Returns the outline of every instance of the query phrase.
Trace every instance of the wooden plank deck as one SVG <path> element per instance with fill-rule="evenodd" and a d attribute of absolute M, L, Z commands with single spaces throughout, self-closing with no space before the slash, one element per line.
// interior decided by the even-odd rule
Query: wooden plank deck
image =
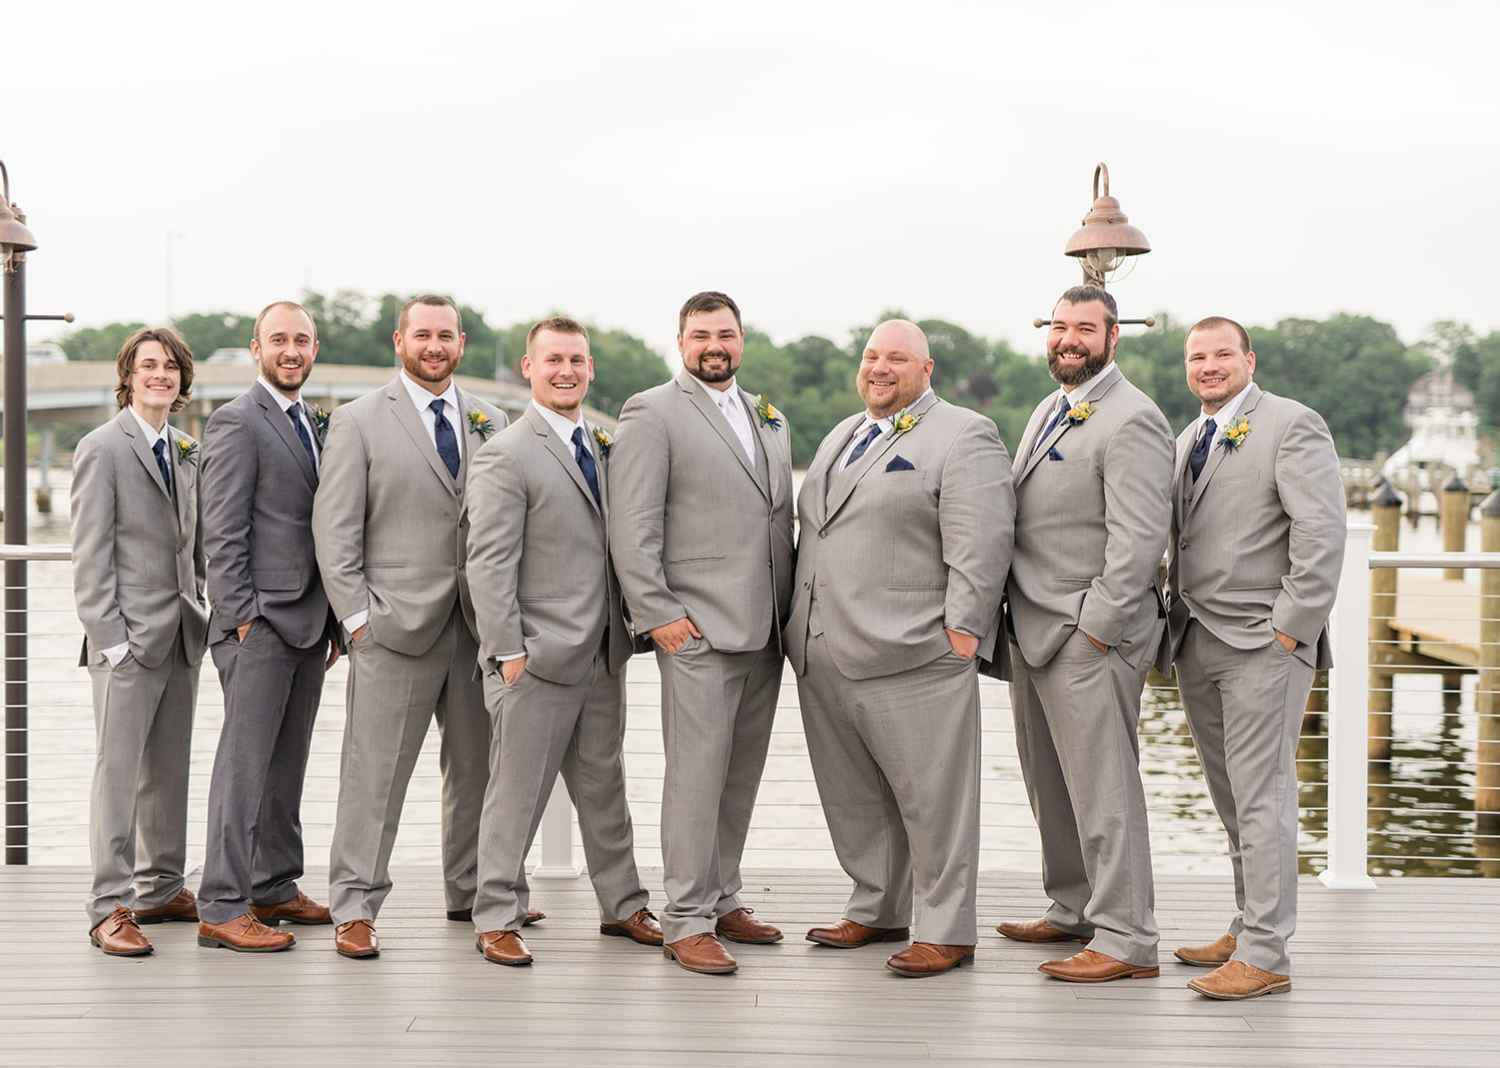
<path fill-rule="evenodd" d="M 842 952 L 803 942 L 806 927 L 838 918 L 848 887 L 842 873 L 826 870 L 755 871 L 746 901 L 789 933 L 779 946 L 733 946 L 741 971 L 730 977 L 693 976 L 663 959 L 659 950 L 600 935 L 588 880 L 539 880 L 532 900 L 549 918 L 526 933 L 537 963 L 529 968 L 497 968 L 475 953 L 471 927 L 443 919 L 438 872 L 428 867 L 401 869 L 378 924 L 385 949 L 377 960 L 349 961 L 333 953 L 330 928 L 294 928 L 299 944 L 290 952 L 257 956 L 198 948 L 190 923 L 147 927 L 157 952 L 146 958 L 110 959 L 89 946 L 83 924 L 84 869 L 57 867 L 0 868 L 0 1062 L 7 1065 L 476 1064 L 627 1066 L 1070 1063 L 1206 1065 L 1500 1065 L 1500 884 L 1476 880 L 1382 879 L 1376 892 L 1334 892 L 1304 878 L 1292 993 L 1238 1003 L 1210 1003 L 1182 986 L 1202 971 L 1167 961 L 1176 944 L 1209 940 L 1221 933 L 1231 892 L 1225 880 L 1202 876 L 1164 876 L 1157 888 L 1164 960 L 1161 979 L 1082 986 L 1049 980 L 1034 970 L 1056 950 L 1007 942 L 990 929 L 1000 919 L 1038 916 L 1043 903 L 1035 873 L 986 871 L 980 879 L 981 942 L 975 966 L 928 980 L 902 980 L 882 968 L 891 945 Z M 319 870 L 305 884 L 321 900 L 327 870 Z M 659 900 L 660 871 L 645 873 Z"/>
<path fill-rule="evenodd" d="M 1443 579 L 1440 572 L 1405 571 L 1398 573 L 1396 607 L 1388 625 L 1396 632 L 1398 649 L 1415 654 L 1476 671 L 1479 664 L 1480 626 L 1480 591 L 1477 585 L 1458 580 Z"/>

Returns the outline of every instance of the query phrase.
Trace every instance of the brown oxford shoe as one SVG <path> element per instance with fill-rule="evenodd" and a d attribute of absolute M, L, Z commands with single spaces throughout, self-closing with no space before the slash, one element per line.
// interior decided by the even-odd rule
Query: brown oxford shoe
<path fill-rule="evenodd" d="M 1038 970 L 1052 977 L 1071 982 L 1086 983 L 1098 983 L 1121 979 L 1156 978 L 1159 974 L 1159 966 L 1146 967 L 1129 964 L 1095 951 L 1085 949 L 1063 961 L 1049 961 L 1039 965 Z"/>
<path fill-rule="evenodd" d="M 707 974 L 728 974 L 737 970 L 737 963 L 714 934 L 702 933 L 664 945 L 664 956 L 690 971 Z"/>
<path fill-rule="evenodd" d="M 1195 946 L 1183 946 L 1174 951 L 1175 958 L 1184 963 L 1199 967 L 1217 968 L 1230 960 L 1237 946 L 1237 942 L 1234 937 L 1226 934 L 1212 943 Z"/>
<path fill-rule="evenodd" d="M 749 944 L 769 944 L 781 941 L 784 935 L 778 928 L 752 918 L 753 909 L 741 907 L 718 918 L 715 931 L 717 935 L 737 942 Z"/>
<path fill-rule="evenodd" d="M 351 958 L 365 958 L 378 956 L 380 952 L 379 943 L 373 924 L 370 920 L 361 918 L 347 922 L 336 927 L 334 941 L 335 949 L 340 955 Z"/>
<path fill-rule="evenodd" d="M 643 908 L 621 923 L 600 925 L 600 932 L 606 935 L 627 937 L 640 944 L 660 946 L 664 944 L 663 933 L 654 915 L 647 908 Z"/>
<path fill-rule="evenodd" d="M 909 939 L 910 927 L 896 928 L 882 928 L 863 925 L 847 918 L 843 918 L 833 925 L 816 927 L 807 932 L 806 940 L 816 943 L 837 948 L 857 948 L 878 942 L 903 941 Z"/>
<path fill-rule="evenodd" d="M 1221 1000 L 1241 1000 L 1269 994 L 1289 992 L 1291 985 L 1291 977 L 1268 972 L 1238 961 L 1231 960 L 1208 975 L 1189 981 L 1186 986 L 1210 998 Z"/>
<path fill-rule="evenodd" d="M 1043 919 L 1021 922 L 1002 922 L 996 926 L 997 932 L 1006 937 L 1018 941 L 1034 943 L 1044 943 L 1068 941 L 1078 941 L 1088 945 L 1089 938 L 1058 929 Z"/>
<path fill-rule="evenodd" d="M 304 893 L 300 892 L 294 898 L 276 905 L 268 906 L 251 905 L 250 911 L 255 919 L 268 926 L 278 926 L 282 920 L 301 925 L 328 925 L 332 923 L 330 911 L 327 907 L 318 904 Z"/>
<path fill-rule="evenodd" d="M 134 916 L 137 924 L 157 924 L 167 921 L 197 921 L 196 899 L 191 891 L 184 887 L 166 904 L 157 908 L 143 910 L 139 909 L 134 910 Z"/>
<path fill-rule="evenodd" d="M 262 924 L 250 913 L 246 913 L 223 924 L 215 925 L 200 921 L 197 939 L 199 946 L 207 948 L 221 947 L 240 952 L 273 952 L 291 948 L 295 942 L 294 936 Z"/>
<path fill-rule="evenodd" d="M 476 938 L 476 949 L 489 961 L 504 965 L 530 965 L 533 959 L 517 930 L 496 930 L 479 934 Z"/>
<path fill-rule="evenodd" d="M 975 954 L 975 945 L 943 945 L 921 942 L 916 942 L 891 956 L 886 963 L 887 968 L 899 975 L 916 978 L 939 974 L 972 962 Z"/>
<path fill-rule="evenodd" d="M 448 910 L 446 914 L 448 920 L 455 922 L 472 922 L 472 909 L 464 909 L 462 910 Z M 528 910 L 522 922 L 523 927 L 528 926 L 547 918 L 544 912 L 537 910 Z"/>
<path fill-rule="evenodd" d="M 138 956 L 153 953 L 153 946 L 140 931 L 135 918 L 131 911 L 122 906 L 118 906 L 109 915 L 92 929 L 89 934 L 91 944 L 101 949 L 106 955 L 119 956 Z"/>

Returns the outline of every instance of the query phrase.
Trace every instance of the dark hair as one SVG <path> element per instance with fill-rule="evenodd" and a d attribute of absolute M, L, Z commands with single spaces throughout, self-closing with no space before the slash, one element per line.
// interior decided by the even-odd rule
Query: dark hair
<path fill-rule="evenodd" d="M 1068 289 L 1062 294 L 1057 303 L 1065 302 L 1075 305 L 1096 301 L 1102 303 L 1105 309 L 1105 333 L 1111 332 L 1118 322 L 1118 310 L 1114 298 L 1104 288 L 1090 284 L 1083 284 Z"/>
<path fill-rule="evenodd" d="M 679 314 L 679 334 L 685 330 L 685 325 L 689 315 L 712 312 L 728 307 L 732 311 L 738 328 L 743 332 L 743 328 L 740 310 L 732 299 L 724 293 L 715 291 L 705 291 L 691 296 L 682 307 Z"/>
<path fill-rule="evenodd" d="M 173 413 L 180 411 L 191 398 L 191 384 L 193 380 L 193 356 L 187 343 L 172 328 L 140 328 L 126 340 L 117 354 L 117 384 L 115 390 L 118 406 L 123 409 L 132 402 L 131 378 L 138 349 L 146 342 L 155 341 L 161 345 L 170 359 L 178 364 L 181 380 L 180 390 L 169 411 Z"/>
<path fill-rule="evenodd" d="M 405 303 L 400 310 L 397 323 L 397 333 L 404 333 L 407 327 L 409 311 L 412 307 L 419 304 L 428 306 L 439 307 L 445 306 L 453 309 L 457 321 L 458 333 L 463 334 L 461 314 L 456 304 L 450 299 L 444 296 L 433 294 L 424 294 L 412 298 Z"/>
<path fill-rule="evenodd" d="M 1250 338 L 1246 329 L 1236 321 L 1220 316 L 1209 316 L 1198 321 L 1189 328 L 1185 337 L 1185 348 L 1187 337 L 1200 330 L 1228 328 L 1236 333 L 1240 342 L 1242 353 L 1249 353 L 1251 349 Z"/>
<path fill-rule="evenodd" d="M 589 338 L 587 329 L 579 322 L 569 317 L 560 315 L 550 317 L 535 323 L 528 333 L 526 341 L 526 353 L 531 354 L 533 340 L 541 331 L 550 331 L 562 334 L 570 334 L 581 335 L 587 345 Z"/>
<path fill-rule="evenodd" d="M 252 339 L 260 343 L 260 330 L 264 319 L 269 312 L 278 308 L 289 308 L 300 312 L 306 316 L 312 327 L 312 337 L 316 342 L 317 334 L 316 323 L 311 314 L 304 306 L 292 301 L 277 301 L 265 307 L 259 314 L 256 319 L 253 330 Z"/>

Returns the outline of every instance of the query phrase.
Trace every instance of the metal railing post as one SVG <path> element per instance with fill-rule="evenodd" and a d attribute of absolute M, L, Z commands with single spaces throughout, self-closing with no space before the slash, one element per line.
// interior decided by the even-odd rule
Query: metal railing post
<path fill-rule="evenodd" d="M 1334 667 L 1329 673 L 1328 758 L 1327 820 L 1328 864 L 1318 879 L 1330 889 L 1375 889 L 1367 870 L 1368 772 L 1367 761 L 1368 653 L 1371 539 L 1376 529 L 1372 524 L 1348 523 L 1346 547 L 1338 594 L 1331 619 Z"/>

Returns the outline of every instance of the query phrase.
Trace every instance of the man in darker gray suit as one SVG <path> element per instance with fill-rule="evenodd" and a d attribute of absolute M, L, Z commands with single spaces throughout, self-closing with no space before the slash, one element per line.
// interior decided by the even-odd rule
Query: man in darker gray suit
<path fill-rule="evenodd" d="M 311 517 L 318 480 L 320 427 L 326 417 L 299 399 L 318 350 L 315 325 L 304 307 L 279 301 L 261 311 L 250 346 L 260 368 L 257 380 L 246 393 L 215 411 L 205 430 L 202 469 L 203 528 L 211 603 L 209 642 L 224 692 L 224 715 L 209 793 L 206 854 L 199 892 L 199 944 L 247 952 L 289 949 L 295 937 L 272 928 L 282 923 L 329 924 L 330 913 L 298 888 L 304 865 L 300 805 L 310 743 L 326 670 L 339 655 L 313 548 Z"/>
<path fill-rule="evenodd" d="M 1119 331 L 1114 299 L 1101 288 L 1081 285 L 1065 292 L 1053 311 L 1047 348 L 1049 372 L 1062 388 L 1036 407 L 1014 460 L 1017 515 L 1014 552 L 1007 591 L 1012 632 L 1012 699 L 1018 755 L 1041 836 L 1043 885 L 1052 904 L 1043 919 L 999 924 L 999 933 L 1023 942 L 1084 941 L 1089 947 L 1066 960 L 1044 962 L 1039 970 L 1058 979 L 1085 983 L 1158 975 L 1150 847 L 1136 731 L 1145 674 L 1159 654 L 1166 620 L 1157 578 L 1169 528 L 1173 445 L 1169 424 L 1154 403 L 1124 378 L 1113 359 Z"/>
<path fill-rule="evenodd" d="M 614 497 L 610 530 L 611 549 L 634 628 L 655 641 L 661 674 L 665 762 L 661 824 L 667 904 L 662 916 L 666 956 L 692 971 L 727 974 L 738 965 L 714 934 L 749 944 L 781 940 L 780 930 L 755 918 L 739 899 L 741 856 L 769 743 L 782 665 L 780 630 L 789 604 L 793 570 L 790 450 L 786 421 L 763 394 L 758 400 L 735 384 L 745 339 L 738 308 L 724 293 L 703 292 L 689 299 L 680 311 L 678 343 L 684 369 L 671 381 L 630 398 L 622 412 L 611 462 Z"/>
<path fill-rule="evenodd" d="M 441 737 L 443 878 L 448 917 L 469 920 L 476 886 L 478 822 L 488 775 L 489 722 L 476 669 L 478 646 L 464 561 L 466 529 L 462 511 L 465 482 L 473 455 L 489 435 L 507 425 L 502 412 L 460 390 L 453 380 L 465 342 L 458 308 L 445 297 L 424 294 L 403 305 L 392 341 L 403 368 L 390 384 L 334 410 L 312 515 L 316 553 L 330 605 L 348 636 L 349 680 L 336 822 L 330 856 L 330 901 L 337 952 L 351 958 L 374 957 L 380 952 L 374 922 L 391 886 L 389 861 L 410 776 L 429 725 L 436 717 Z"/>
<path fill-rule="evenodd" d="M 1298 800 L 1295 758 L 1298 736 L 1314 671 L 1332 666 L 1326 623 L 1336 595 L 1346 539 L 1345 507 L 1336 448 L 1320 415 L 1294 401 L 1261 391 L 1252 381 L 1256 360 L 1246 329 L 1232 320 L 1210 316 L 1188 330 L 1185 347 L 1186 378 L 1203 412 L 1178 438 L 1168 576 L 1169 626 L 1180 691 L 1209 790 L 1229 837 L 1237 910 L 1226 934 L 1210 944 L 1178 948 L 1179 961 L 1216 970 L 1187 985 L 1212 999 L 1236 1000 L 1287 991 L 1291 984 L 1287 944 L 1296 924 Z"/>
<path fill-rule="evenodd" d="M 886 967 L 907 978 L 940 974 L 972 959 L 975 947 L 979 820 L 980 719 L 977 662 L 996 660 L 1001 600 L 1011 553 L 1015 510 L 1009 459 L 992 420 L 939 400 L 929 387 L 933 363 L 925 334 L 912 322 L 891 319 L 875 328 L 864 350 L 855 384 L 868 409 L 843 421 L 825 438 L 810 466 L 798 501 L 801 527 L 795 587 L 785 640 L 798 688 L 809 753 L 836 853 L 855 886 L 839 922 L 807 932 L 810 941 L 842 949 L 907 939 L 917 900 L 916 941 L 890 958 Z"/>
<path fill-rule="evenodd" d="M 199 444 L 167 424 L 168 414 L 182 409 L 190 396 L 194 365 L 189 348 L 173 330 L 145 328 L 132 335 L 118 352 L 116 397 L 121 410 L 114 419 L 88 434 L 75 449 L 71 500 L 71 524 L 76 607 L 85 633 L 82 660 L 92 679 L 97 751 L 90 801 L 89 827 L 93 880 L 86 902 L 92 944 L 108 955 L 139 956 L 153 951 L 137 924 L 197 920 L 194 895 L 184 887 L 189 758 L 193 717 L 207 625 L 203 596 L 205 574 L 198 501 Z"/>
<path fill-rule="evenodd" d="M 479 880 L 473 919 L 480 953 L 498 964 L 525 965 L 533 959 L 521 936 L 529 894 L 524 864 L 560 770 L 576 807 L 588 869 L 600 911 L 600 932 L 659 947 L 663 940 L 635 863 L 622 751 L 625 728 L 625 668 L 633 649 L 608 551 L 610 437 L 581 416 L 593 368 L 586 329 L 573 319 L 555 316 L 535 324 L 529 334 L 521 372 L 531 383 L 532 401 L 521 418 L 478 451 L 468 483 L 468 574 L 473 585 L 486 699 L 492 721 L 491 770 L 480 827 Z"/>

